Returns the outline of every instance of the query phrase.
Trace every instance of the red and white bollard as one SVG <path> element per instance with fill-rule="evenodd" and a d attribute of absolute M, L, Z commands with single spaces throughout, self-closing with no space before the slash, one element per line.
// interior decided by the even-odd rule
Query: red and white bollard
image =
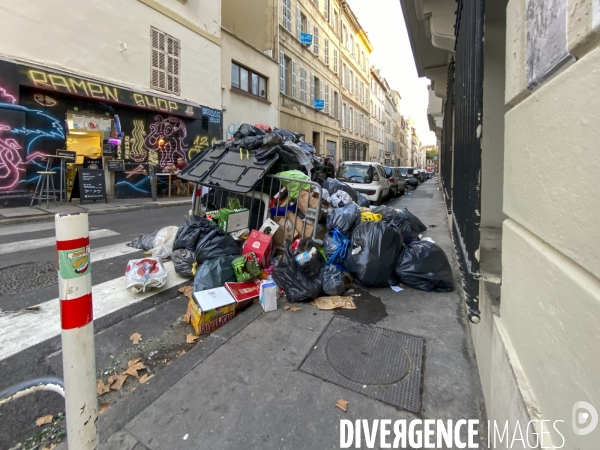
<path fill-rule="evenodd" d="M 66 413 L 67 439 L 69 450 L 96 450 L 98 446 L 96 379 L 92 295 L 91 264 L 88 219 L 87 213 L 68 213 L 55 215 L 58 274 L 62 337 L 63 370 L 64 374 Z"/>

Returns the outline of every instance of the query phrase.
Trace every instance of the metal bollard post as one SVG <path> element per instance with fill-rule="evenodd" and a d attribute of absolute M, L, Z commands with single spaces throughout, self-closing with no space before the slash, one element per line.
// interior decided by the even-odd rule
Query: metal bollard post
<path fill-rule="evenodd" d="M 62 335 L 62 345 L 66 411 L 67 439 L 69 449 L 78 450 L 96 450 L 98 445 L 95 351 L 94 342 L 91 270 L 88 219 L 87 213 L 67 214 L 55 215 L 59 292 Z"/>

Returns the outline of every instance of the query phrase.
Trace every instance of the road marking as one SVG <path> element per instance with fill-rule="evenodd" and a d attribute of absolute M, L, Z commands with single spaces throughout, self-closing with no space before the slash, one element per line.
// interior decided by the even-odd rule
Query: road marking
<path fill-rule="evenodd" d="M 0 244 L 0 254 L 4 254 L 18 252 L 28 250 L 54 246 L 56 243 L 56 239 L 53 235 L 52 237 L 28 240 L 4 244 Z M 119 235 L 117 232 L 106 229 L 102 229 L 98 230 L 93 230 L 89 232 L 90 239 L 94 239 Z"/>
<path fill-rule="evenodd" d="M 55 224 L 53 220 L 52 222 L 35 223 L 23 225 L 0 228 L 0 236 L 16 234 L 32 232 L 43 231 L 53 229 L 55 228 Z"/>
<path fill-rule="evenodd" d="M 115 244 L 98 248 L 91 247 L 90 251 L 91 255 L 91 263 L 95 262 L 116 257 L 142 251 L 136 248 L 130 247 L 123 243 Z M 143 255 L 138 255 L 141 257 Z"/>
<path fill-rule="evenodd" d="M 14 316 L 6 316 L 0 317 L 0 361 L 25 350 L 44 341 L 59 335 L 61 332 L 59 299 L 57 298 L 40 304 L 41 310 L 37 313 L 31 313 Z M 179 285 L 190 280 L 176 274 L 171 261 L 164 264 L 168 274 L 167 282 L 162 288 L 154 289 L 146 293 L 133 294 L 126 290 L 125 276 L 120 277 L 92 287 L 94 318 L 96 320 L 118 310 L 153 296 L 168 289 Z"/>

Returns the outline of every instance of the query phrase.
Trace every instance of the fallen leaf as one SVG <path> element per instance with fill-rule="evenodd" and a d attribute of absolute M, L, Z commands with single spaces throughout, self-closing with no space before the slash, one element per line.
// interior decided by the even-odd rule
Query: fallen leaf
<path fill-rule="evenodd" d="M 188 315 L 186 314 L 181 318 L 183 319 L 181 319 L 183 323 L 190 323 L 190 319 Z"/>
<path fill-rule="evenodd" d="M 132 341 L 134 345 L 138 345 L 142 339 L 142 335 L 136 332 L 137 333 L 133 333 L 130 337 L 131 342 Z"/>
<path fill-rule="evenodd" d="M 192 296 L 193 292 L 193 286 L 191 285 L 187 285 L 189 286 L 184 286 L 178 289 L 178 291 L 188 298 Z"/>
<path fill-rule="evenodd" d="M 133 359 L 128 361 L 128 367 L 130 367 L 140 362 L 141 360 L 141 358 L 136 358 L 138 359 Z"/>
<path fill-rule="evenodd" d="M 335 404 L 335 406 L 345 412 L 347 411 L 349 402 L 342 399 L 338 399 Z"/>
<path fill-rule="evenodd" d="M 125 381 L 129 375 L 125 373 L 116 376 L 116 380 L 110 386 L 112 390 L 121 390 Z"/>
<path fill-rule="evenodd" d="M 111 406 L 109 402 L 104 402 L 106 403 L 101 404 L 98 410 L 98 414 L 100 415 L 102 414 Z"/>
<path fill-rule="evenodd" d="M 287 310 L 291 309 L 291 306 L 289 305 L 287 305 L 283 307 L 285 308 L 283 309 Z"/>
<path fill-rule="evenodd" d="M 53 443 L 49 446 L 51 447 L 45 447 L 41 450 L 51 450 L 55 449 L 57 445 Z"/>
<path fill-rule="evenodd" d="M 146 369 L 146 367 L 143 363 L 138 360 L 139 361 L 134 364 L 130 365 L 128 368 L 124 373 L 132 376 L 136 378 L 140 377 L 139 376 L 137 371 L 142 370 Z"/>
<path fill-rule="evenodd" d="M 53 415 L 48 415 L 38 418 L 35 423 L 36 425 L 37 426 L 41 426 L 47 424 L 52 423 L 53 419 Z"/>
<path fill-rule="evenodd" d="M 186 337 L 186 343 L 194 343 L 199 337 L 194 335 L 190 333 Z"/>
<path fill-rule="evenodd" d="M 117 377 L 116 375 L 112 375 L 107 378 L 107 382 L 109 386 L 114 383 L 117 379 Z"/>
<path fill-rule="evenodd" d="M 110 391 L 110 384 L 106 386 L 102 380 L 98 380 L 97 383 L 97 395 L 100 396 Z"/>
<path fill-rule="evenodd" d="M 295 312 L 296 312 L 302 309 L 302 308 L 294 306 L 292 306 L 291 308 L 290 306 L 290 311 Z"/>
<path fill-rule="evenodd" d="M 143 384 L 145 383 L 153 377 L 154 377 L 154 375 L 144 374 L 143 376 L 139 378 L 139 383 Z"/>
<path fill-rule="evenodd" d="M 314 328 L 310 327 L 305 327 L 308 329 L 312 331 L 314 331 Z"/>
<path fill-rule="evenodd" d="M 177 358 L 185 354 L 186 352 L 185 350 L 181 350 L 177 353 L 176 358 Z"/>
<path fill-rule="evenodd" d="M 165 365 L 169 366 L 168 365 L 172 362 L 172 359 L 168 358 L 170 359 L 165 359 L 164 361 Z"/>
<path fill-rule="evenodd" d="M 135 386 L 133 386 L 129 391 L 130 393 L 135 391 L 137 389 L 137 385 Z"/>

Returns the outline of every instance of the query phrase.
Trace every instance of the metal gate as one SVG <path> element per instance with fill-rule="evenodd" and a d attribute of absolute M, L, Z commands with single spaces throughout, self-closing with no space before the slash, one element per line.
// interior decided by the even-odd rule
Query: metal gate
<path fill-rule="evenodd" d="M 443 190 L 448 214 L 451 214 L 452 200 L 452 183 L 453 161 L 452 155 L 453 137 L 454 103 L 454 61 L 448 65 L 447 93 L 444 105 L 444 114 L 441 144 L 440 159 L 440 172 Z"/>
<path fill-rule="evenodd" d="M 479 283 L 476 278 L 479 272 L 478 254 L 480 243 L 480 215 L 482 110 L 483 102 L 483 40 L 484 0 L 459 0 L 457 10 L 455 52 L 454 84 L 448 86 L 454 88 L 454 132 L 452 186 L 451 196 L 452 200 L 453 234 L 459 262 L 463 277 L 464 288 L 469 311 L 469 319 L 475 323 L 479 323 Z"/>

